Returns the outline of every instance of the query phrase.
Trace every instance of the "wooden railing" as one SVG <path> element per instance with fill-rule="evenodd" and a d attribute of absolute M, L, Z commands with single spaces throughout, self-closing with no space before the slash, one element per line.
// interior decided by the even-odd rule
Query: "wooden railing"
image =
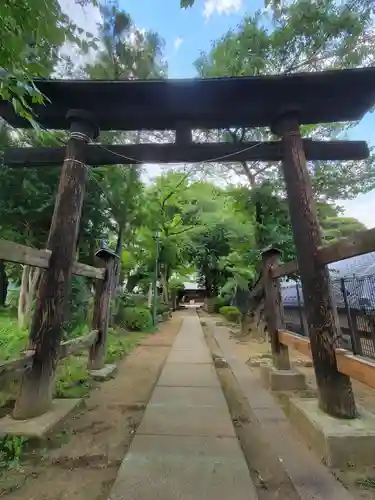
<path fill-rule="evenodd" d="M 94 309 L 92 323 L 92 331 L 80 337 L 65 341 L 59 344 L 57 360 L 77 354 L 85 350 L 89 350 L 88 359 L 88 369 L 99 369 L 103 367 L 105 358 L 108 326 L 111 283 L 114 266 L 114 255 L 107 256 L 102 262 L 103 267 L 95 267 L 78 262 L 74 262 L 72 268 L 72 274 L 96 279 Z M 5 240 L 0 240 L 0 260 L 7 261 L 49 270 L 51 254 L 50 250 L 40 250 Z M 0 362 L 0 381 L 3 376 L 8 377 L 10 373 L 23 372 L 31 368 L 34 362 L 35 352 L 31 347 L 19 358 L 7 361 Z M 28 346 L 32 346 L 31 340 Z"/>
<path fill-rule="evenodd" d="M 0 240 L 0 260 L 22 264 L 45 269 L 49 268 L 49 261 L 52 253 L 48 250 L 40 250 L 6 240 Z M 104 269 L 98 268 L 77 262 L 73 263 L 73 274 L 101 280 L 104 279 Z"/>
<path fill-rule="evenodd" d="M 60 343 L 59 360 L 79 353 L 90 347 L 98 341 L 99 330 L 92 330 L 91 332 L 85 335 Z M 0 362 L 0 380 L 3 375 L 9 375 L 9 373 L 16 372 L 27 369 L 33 362 L 34 353 L 32 350 L 28 350 L 22 357 L 7 361 Z"/>
<path fill-rule="evenodd" d="M 288 369 L 290 365 L 288 348 L 292 347 L 307 356 L 313 358 L 309 339 L 285 330 L 283 324 L 281 310 L 281 295 L 279 278 L 283 276 L 298 275 L 299 271 L 297 260 L 281 264 L 277 264 L 278 252 L 271 249 L 263 253 L 263 271 L 262 280 L 264 284 L 266 299 L 266 308 L 267 324 L 271 340 L 272 355 L 274 366 L 279 369 Z M 328 246 L 323 246 L 318 249 L 318 261 L 322 266 L 345 259 L 375 251 L 375 229 L 358 232 L 349 237 L 340 240 Z M 339 372 L 375 388 L 375 361 L 365 357 L 355 355 L 346 349 L 334 349 L 337 368 Z"/>
<path fill-rule="evenodd" d="M 318 251 L 318 256 L 321 264 L 326 265 L 335 262 L 375 251 L 375 229 L 368 230 L 357 232 L 351 236 L 340 240 L 327 246 L 320 247 Z M 293 274 L 298 274 L 298 265 L 297 261 L 291 261 L 274 267 L 272 271 L 272 277 L 276 278 L 284 276 L 289 276 Z"/>
<path fill-rule="evenodd" d="M 336 353 L 337 365 L 340 372 L 369 386 L 375 389 L 375 363 L 373 360 L 360 356 L 355 355 L 346 349 L 337 348 Z M 293 348 L 306 356 L 312 358 L 310 343 L 309 339 L 285 330 L 279 330 L 278 333 L 280 342 L 284 345 Z"/>

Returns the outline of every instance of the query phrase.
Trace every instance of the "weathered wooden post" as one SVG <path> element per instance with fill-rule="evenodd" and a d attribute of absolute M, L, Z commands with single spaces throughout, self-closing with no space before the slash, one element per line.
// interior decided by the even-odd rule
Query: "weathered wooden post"
<path fill-rule="evenodd" d="M 49 410 L 52 403 L 53 385 L 56 367 L 59 357 L 59 349 L 66 306 L 71 284 L 72 270 L 88 171 L 85 162 L 86 143 L 98 136 L 99 130 L 91 114 L 80 110 L 72 110 L 67 115 L 70 125 L 70 138 L 67 146 L 65 160 L 62 168 L 56 201 L 46 248 L 51 250 L 49 268 L 43 272 L 37 293 L 35 311 L 30 331 L 30 344 L 35 353 L 31 368 L 24 373 L 19 393 L 13 413 L 14 419 L 28 419 L 42 414 Z"/>
<path fill-rule="evenodd" d="M 312 187 L 306 164 L 306 160 L 297 115 L 291 112 L 280 117 L 272 130 L 282 137 L 282 145 L 284 158 L 282 165 L 284 176 L 301 280 L 315 372 L 319 396 L 319 404 L 322 410 L 335 417 L 351 419 L 357 416 L 355 401 L 349 377 L 340 373 L 337 368 L 335 349 L 338 345 L 337 341 L 339 333 L 334 317 L 334 305 L 331 293 L 330 277 L 327 266 L 320 264 L 318 256 L 318 248 L 322 243 L 322 238 L 313 198 Z"/>
<path fill-rule="evenodd" d="M 113 251 L 108 248 L 102 248 L 95 254 L 103 262 L 105 270 L 105 275 L 103 280 L 97 280 L 95 291 L 95 298 L 92 325 L 93 330 L 98 330 L 99 334 L 96 343 L 92 345 L 90 349 L 88 366 L 89 370 L 100 370 L 104 367 L 110 312 L 111 295 L 113 290 L 113 281 L 115 277 L 115 266 L 117 255 Z"/>
<path fill-rule="evenodd" d="M 283 324 L 281 312 L 281 295 L 279 278 L 272 278 L 272 267 L 278 264 L 280 254 L 279 250 L 272 248 L 262 252 L 262 276 L 265 292 L 265 309 L 266 321 L 269 337 L 270 335 L 273 364 L 277 370 L 290 370 L 290 364 L 288 347 L 280 343 L 278 333 L 278 329 L 282 328 Z"/>

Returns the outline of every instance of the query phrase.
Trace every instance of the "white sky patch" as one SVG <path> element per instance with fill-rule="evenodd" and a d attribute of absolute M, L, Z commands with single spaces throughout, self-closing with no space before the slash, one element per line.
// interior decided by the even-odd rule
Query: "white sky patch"
<path fill-rule="evenodd" d="M 178 51 L 182 44 L 184 40 L 182 39 L 184 38 L 178 37 L 174 40 L 174 48 L 176 52 Z"/>
<path fill-rule="evenodd" d="M 73 22 L 80 28 L 94 36 L 98 36 L 98 25 L 101 21 L 101 18 L 99 9 L 90 4 L 84 7 L 76 4 L 74 0 L 59 0 L 59 3 L 63 12 L 68 15 Z M 75 67 L 81 66 L 93 60 L 95 55 L 93 50 L 89 50 L 88 54 L 82 54 L 77 47 L 67 41 L 62 47 L 61 51 L 62 55 L 70 57 Z M 87 39 L 84 32 L 81 38 Z M 56 72 L 60 72 L 58 68 Z"/>
<path fill-rule="evenodd" d="M 227 15 L 232 13 L 237 12 L 243 7 L 243 0 L 205 0 L 204 9 L 204 15 L 207 20 L 214 14 L 223 15 Z"/>
<path fill-rule="evenodd" d="M 375 209 L 375 190 L 371 191 L 371 192 L 357 196 L 355 199 L 342 202 L 340 200 L 339 204 L 344 208 L 344 217 L 353 217 L 357 219 L 364 224 L 369 228 L 375 227 L 375 221 L 374 217 Z"/>
<path fill-rule="evenodd" d="M 101 21 L 100 13 L 98 8 L 90 4 L 84 7 L 83 7 L 78 4 L 76 4 L 74 0 L 59 0 L 59 3 L 63 12 L 69 16 L 76 25 L 91 33 L 92 34 L 96 35 L 98 30 L 97 24 Z"/>

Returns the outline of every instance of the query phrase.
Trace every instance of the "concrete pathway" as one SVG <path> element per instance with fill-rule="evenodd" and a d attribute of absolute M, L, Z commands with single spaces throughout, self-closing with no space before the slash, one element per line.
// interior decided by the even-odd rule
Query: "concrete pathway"
<path fill-rule="evenodd" d="M 111 500 L 257 500 L 257 495 L 231 421 L 229 411 L 206 344 L 198 317 L 194 315 L 185 317 L 181 328 L 172 348 L 128 453 L 125 457 L 110 495 Z"/>
<path fill-rule="evenodd" d="M 305 443 L 300 441 L 292 426 L 273 396 L 261 386 L 260 381 L 249 369 L 245 363 L 236 356 L 233 345 L 234 341 L 230 339 L 226 328 L 218 327 L 212 319 L 208 319 L 216 340 L 222 353 L 248 402 L 251 410 L 261 429 L 262 434 L 266 437 L 270 448 L 281 462 L 286 473 L 289 477 L 301 500 L 354 500 L 352 496 L 345 488 L 308 448 Z"/>

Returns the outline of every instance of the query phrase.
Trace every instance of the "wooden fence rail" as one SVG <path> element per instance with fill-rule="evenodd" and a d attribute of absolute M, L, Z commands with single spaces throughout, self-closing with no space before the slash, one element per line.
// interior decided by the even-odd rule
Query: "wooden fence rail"
<path fill-rule="evenodd" d="M 66 341 L 61 343 L 60 346 L 59 359 L 62 359 L 80 352 L 91 347 L 95 343 L 97 342 L 99 334 L 99 330 L 92 330 L 91 332 L 83 336 Z"/>
<path fill-rule="evenodd" d="M 24 356 L 16 359 L 0 362 L 0 378 L 5 375 L 14 372 L 28 368 L 31 364 L 33 360 L 33 354 L 28 354 Z"/>
<path fill-rule="evenodd" d="M 331 296 L 329 271 L 323 268 L 328 264 L 375 251 L 375 229 L 361 231 L 327 246 L 318 246 L 316 252 L 309 256 L 315 267 L 315 274 L 311 274 L 304 261 L 305 251 L 298 253 L 301 260 L 301 283 L 305 296 L 305 307 L 309 308 L 307 312 L 310 339 L 285 330 L 276 324 L 285 323 L 279 319 L 283 309 L 280 290 L 279 277 L 300 274 L 297 260 L 279 265 L 277 259 L 279 252 L 273 248 L 263 252 L 263 273 L 262 278 L 266 293 L 265 308 L 267 325 L 270 335 L 273 364 L 276 369 L 288 369 L 289 359 L 288 346 L 293 348 L 313 359 L 321 404 L 324 395 L 324 411 L 335 417 L 348 418 L 355 418 L 356 414 L 354 397 L 345 398 L 345 390 L 350 388 L 350 377 L 375 389 L 375 361 L 362 356 L 356 355 L 349 351 L 335 348 L 335 336 L 341 328 L 335 313 L 335 305 Z M 337 380 L 341 377 L 341 396 L 332 406 L 327 394 L 338 389 L 335 385 L 330 383 L 330 380 Z M 322 275 L 324 295 L 314 291 L 313 279 L 316 273 Z M 344 406 L 339 404 L 340 400 L 347 405 L 342 413 Z M 280 358 L 281 352 L 283 361 L 281 367 Z M 334 314 L 328 314 L 333 308 Z"/>
<path fill-rule="evenodd" d="M 370 230 L 358 231 L 348 238 L 343 238 L 336 242 L 329 245 L 320 247 L 318 250 L 318 257 L 321 264 L 326 265 L 335 262 L 375 251 L 375 228 Z M 272 271 L 272 277 L 275 278 L 286 276 L 298 273 L 298 265 L 297 261 L 291 261 L 281 265 L 275 266 Z"/>
<path fill-rule="evenodd" d="M 79 353 L 90 347 L 97 342 L 99 334 L 99 330 L 93 330 L 85 335 L 60 343 L 59 360 Z M 24 370 L 31 366 L 33 361 L 34 353 L 29 351 L 27 354 L 19 358 L 7 361 L 0 362 L 0 381 L 2 376 L 22 370 Z"/>
<path fill-rule="evenodd" d="M 111 284 L 113 278 L 114 260 L 116 256 L 107 249 L 103 249 L 97 253 L 104 267 L 98 268 L 77 262 L 73 262 L 72 273 L 76 275 L 92 278 L 96 280 L 94 309 L 92 330 L 86 335 L 59 343 L 57 347 L 58 356 L 55 362 L 88 349 L 88 357 L 87 370 L 100 369 L 104 367 L 106 349 Z M 40 250 L 6 240 L 0 240 L 0 260 L 22 264 L 49 270 L 50 266 L 51 250 Z M 37 361 L 36 352 L 33 347 L 21 357 L 7 361 L 0 362 L 0 380 L 18 372 L 22 373 L 22 381 L 27 379 Z M 33 415 L 33 402 L 31 398 L 29 403 L 17 414 L 13 413 L 13 418 L 22 418 L 26 412 L 26 419 Z M 33 344 L 32 340 L 29 345 Z"/>
<path fill-rule="evenodd" d="M 51 255 L 51 251 L 45 249 L 41 250 L 33 248 L 6 240 L 0 240 L 0 260 L 6 261 L 47 269 L 49 268 L 49 263 Z M 74 275 L 76 275 L 103 280 L 104 278 L 104 269 L 98 268 L 77 262 L 74 262 L 72 271 Z"/>
<path fill-rule="evenodd" d="M 345 349 L 337 348 L 336 353 L 337 365 L 340 372 L 373 388 L 375 388 L 375 361 L 356 355 Z M 285 330 L 278 330 L 279 342 L 286 346 L 291 347 L 303 354 L 311 358 L 312 359 L 310 343 L 309 339 Z"/>

